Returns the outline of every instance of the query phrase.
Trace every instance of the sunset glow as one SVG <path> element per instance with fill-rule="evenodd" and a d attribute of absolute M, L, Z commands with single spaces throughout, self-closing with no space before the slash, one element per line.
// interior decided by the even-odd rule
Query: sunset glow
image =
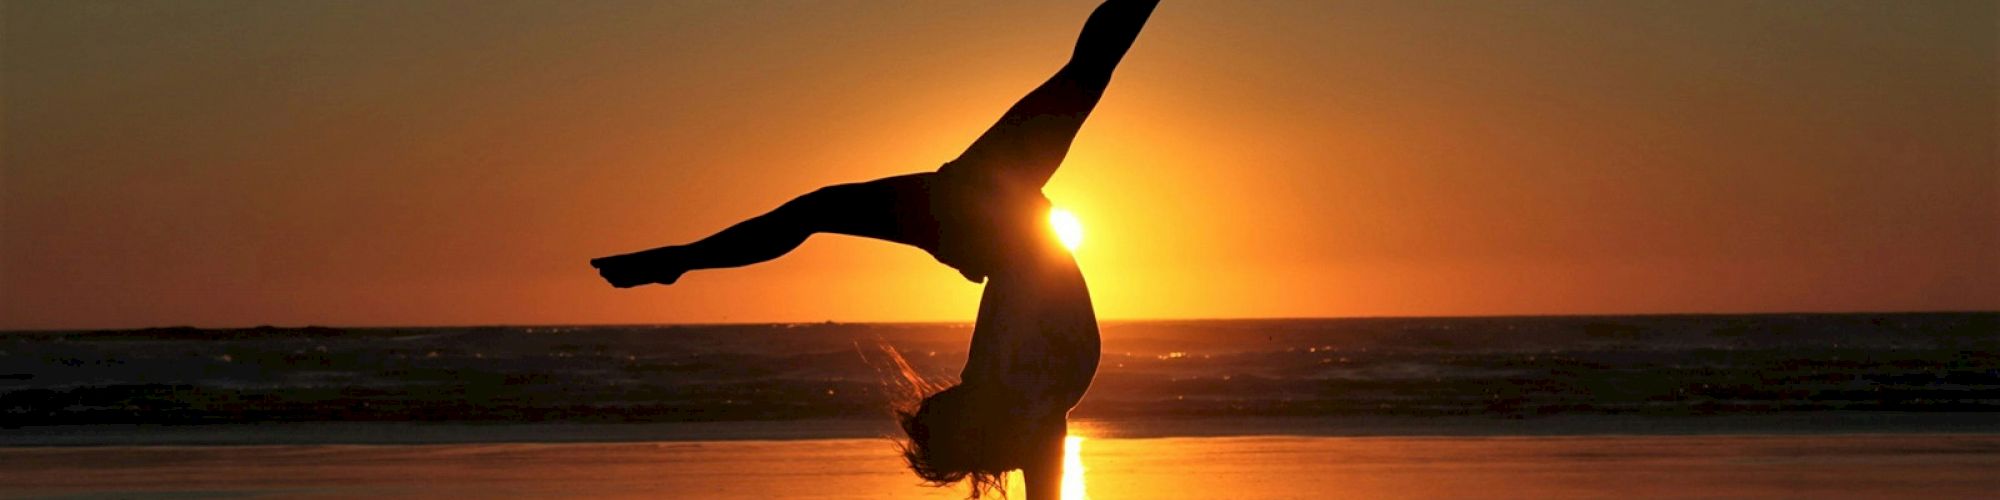
<path fill-rule="evenodd" d="M 422 2 L 158 3 L 169 15 L 86 2 L 9 3 L 0 220 L 0 329 L 168 326 L 539 324 L 837 321 L 972 321 L 981 290 L 921 253 L 855 237 L 818 236 L 771 264 L 691 273 L 677 285 L 624 292 L 604 285 L 586 259 L 699 239 L 818 187 L 932 170 L 956 157 L 1011 105 L 1063 64 L 1093 3 L 865 2 L 516 4 L 490 9 Z M 1990 2 L 1738 3 L 1557 2 L 1534 8 L 1486 2 L 1175 2 L 1158 10 L 1043 193 L 1091 221 L 1091 250 L 1077 255 L 1102 319 L 1983 309 L 2000 308 L 2000 170 L 1995 167 L 1995 54 Z"/>
<path fill-rule="evenodd" d="M 1068 210 L 1060 208 L 1052 208 L 1049 214 L 1049 223 L 1061 242 L 1067 249 L 1074 251 L 1081 245 L 1084 236 L 1082 224 L 1076 216 Z"/>

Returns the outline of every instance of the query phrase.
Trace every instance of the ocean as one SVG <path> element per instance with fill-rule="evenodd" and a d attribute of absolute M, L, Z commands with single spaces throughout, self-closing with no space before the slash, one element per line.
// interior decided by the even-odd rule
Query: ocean
<path fill-rule="evenodd" d="M 1104 356 L 1098 379 L 1071 417 L 1120 436 L 1735 433 L 1870 431 L 1994 431 L 2000 418 L 2000 312 L 1964 313 L 1304 319 L 1104 322 Z M 312 441 L 478 441 L 490 434 L 536 440 L 586 440 L 599 435 L 633 439 L 861 437 L 886 433 L 895 385 L 885 357 L 894 350 L 924 377 L 948 381 L 964 363 L 970 324 L 813 324 L 510 327 L 161 329 L 0 333 L 0 444 Z"/>
<path fill-rule="evenodd" d="M 1192 498 L 1987 498 L 2000 482 L 2000 313 L 1323 319 L 1105 322 L 1102 372 L 1073 416 L 1063 484 L 1065 500 Z M 0 498 L 965 498 L 964 489 L 922 486 L 897 458 L 889 407 L 899 387 L 891 352 L 923 376 L 947 381 L 964 362 L 969 324 L 768 324 L 556 327 L 155 329 L 0 333 Z"/>

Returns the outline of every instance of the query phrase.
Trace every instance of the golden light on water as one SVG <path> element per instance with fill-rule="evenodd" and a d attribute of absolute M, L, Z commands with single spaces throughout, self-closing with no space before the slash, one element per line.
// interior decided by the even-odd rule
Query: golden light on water
<path fill-rule="evenodd" d="M 1083 239 L 1083 228 L 1078 218 L 1068 210 L 1061 208 L 1052 208 L 1049 213 L 1049 222 L 1063 246 L 1073 251 L 1079 247 Z"/>
<path fill-rule="evenodd" d="M 1064 443 L 1063 474 L 1061 489 L 1061 499 L 1066 500 L 1087 500 L 1084 478 L 1085 468 L 1080 458 L 1080 447 L 1085 438 L 1078 436 L 1067 436 Z M 1074 245 L 1065 240 L 1065 245 L 1074 249 Z"/>

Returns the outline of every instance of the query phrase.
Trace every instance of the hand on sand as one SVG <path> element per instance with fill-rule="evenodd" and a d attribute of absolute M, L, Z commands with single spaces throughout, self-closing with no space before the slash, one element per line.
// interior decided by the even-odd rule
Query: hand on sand
<path fill-rule="evenodd" d="M 640 253 L 604 257 L 591 260 L 590 264 L 599 271 L 600 276 L 613 286 L 619 288 L 629 288 L 649 284 L 672 285 L 685 271 L 666 268 L 647 261 L 650 256 Z"/>

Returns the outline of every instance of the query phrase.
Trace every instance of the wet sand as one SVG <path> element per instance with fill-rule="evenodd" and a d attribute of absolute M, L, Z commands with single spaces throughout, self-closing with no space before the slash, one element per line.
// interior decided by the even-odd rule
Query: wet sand
<path fill-rule="evenodd" d="M 1083 465 L 1082 489 L 1092 499 L 1205 498 L 1978 498 L 2000 490 L 2000 435 L 1899 434 L 1895 435 L 1474 437 L 1232 437 L 1080 440 L 1073 459 Z M 902 469 L 887 439 L 834 439 L 830 440 L 521 444 L 66 447 L 0 447 L 0 497 L 141 498 L 242 497 L 335 498 L 651 497 L 658 498 L 963 498 L 963 491 L 921 487 Z"/>

